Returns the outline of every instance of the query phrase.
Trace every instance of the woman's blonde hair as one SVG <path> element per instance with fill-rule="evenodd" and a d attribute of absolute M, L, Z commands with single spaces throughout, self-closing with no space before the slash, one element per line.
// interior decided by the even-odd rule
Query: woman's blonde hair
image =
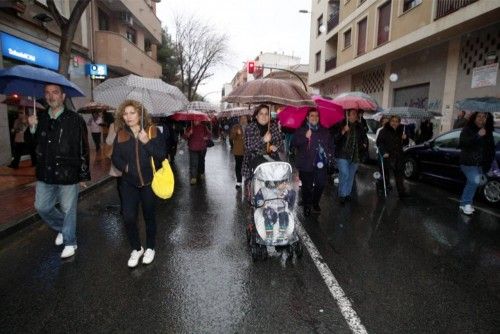
<path fill-rule="evenodd" d="M 123 118 L 123 115 L 126 107 L 131 106 L 136 110 L 140 118 L 142 117 L 142 113 L 144 113 L 144 122 L 143 126 L 145 130 L 146 129 L 153 124 L 150 116 L 145 107 L 139 102 L 135 100 L 126 100 L 121 103 L 115 113 L 115 130 L 123 129 L 126 125 Z"/>

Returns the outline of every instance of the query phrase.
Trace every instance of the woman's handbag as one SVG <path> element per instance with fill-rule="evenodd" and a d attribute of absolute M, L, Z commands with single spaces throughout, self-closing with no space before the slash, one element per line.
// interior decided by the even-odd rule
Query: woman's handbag
<path fill-rule="evenodd" d="M 151 185 L 152 189 L 156 196 L 162 199 L 169 199 L 172 195 L 174 190 L 175 180 L 174 175 L 169 162 L 167 158 L 162 161 L 162 167 L 156 171 L 156 169 L 153 157 L 151 157 L 151 163 L 153 174 L 153 179 Z M 151 126 L 148 132 L 150 140 L 151 138 Z"/>
<path fill-rule="evenodd" d="M 151 186 L 155 195 L 162 199 L 167 199 L 171 198 L 174 190 L 175 181 L 174 176 L 169 161 L 166 159 L 163 160 L 161 169 L 156 170 L 153 158 L 151 158 L 151 162 L 153 173 L 153 178 Z"/>

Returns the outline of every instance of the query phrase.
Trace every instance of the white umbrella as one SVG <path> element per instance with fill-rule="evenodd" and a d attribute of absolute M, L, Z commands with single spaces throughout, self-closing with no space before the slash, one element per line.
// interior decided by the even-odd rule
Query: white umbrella
<path fill-rule="evenodd" d="M 141 102 L 151 116 L 168 116 L 180 110 L 184 109 L 188 102 L 187 98 L 183 94 L 177 87 L 168 84 L 160 79 L 140 77 L 132 74 L 123 77 L 108 79 L 94 89 L 94 101 L 104 103 L 116 108 L 125 100 L 129 99 Z"/>
<path fill-rule="evenodd" d="M 219 118 L 228 117 L 237 117 L 241 116 L 250 115 L 250 117 L 253 113 L 254 111 L 253 107 L 251 110 L 249 107 L 233 107 L 235 108 L 230 108 L 222 110 L 215 115 Z"/>

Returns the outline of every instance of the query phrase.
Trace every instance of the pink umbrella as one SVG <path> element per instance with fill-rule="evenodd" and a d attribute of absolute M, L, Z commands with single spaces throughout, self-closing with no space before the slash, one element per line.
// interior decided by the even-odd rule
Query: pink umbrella
<path fill-rule="evenodd" d="M 316 105 L 320 118 L 320 124 L 327 129 L 344 118 L 343 107 L 331 100 L 316 96 L 312 98 Z M 312 107 L 302 107 L 286 106 L 282 111 L 278 113 L 278 118 L 282 126 L 295 129 L 300 127 L 303 123 L 306 117 L 307 113 Z"/>
<path fill-rule="evenodd" d="M 333 99 L 334 102 L 340 105 L 345 109 L 354 109 L 373 110 L 377 110 L 377 104 L 373 101 L 363 96 L 347 93 L 340 95 Z"/>

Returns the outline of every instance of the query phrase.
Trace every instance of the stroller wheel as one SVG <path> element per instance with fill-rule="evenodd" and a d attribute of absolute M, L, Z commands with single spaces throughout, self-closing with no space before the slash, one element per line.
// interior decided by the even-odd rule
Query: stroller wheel
<path fill-rule="evenodd" d="M 297 258 L 301 258 L 303 254 L 303 246 L 301 242 L 299 241 L 297 241 L 294 245 L 294 253 Z"/>

